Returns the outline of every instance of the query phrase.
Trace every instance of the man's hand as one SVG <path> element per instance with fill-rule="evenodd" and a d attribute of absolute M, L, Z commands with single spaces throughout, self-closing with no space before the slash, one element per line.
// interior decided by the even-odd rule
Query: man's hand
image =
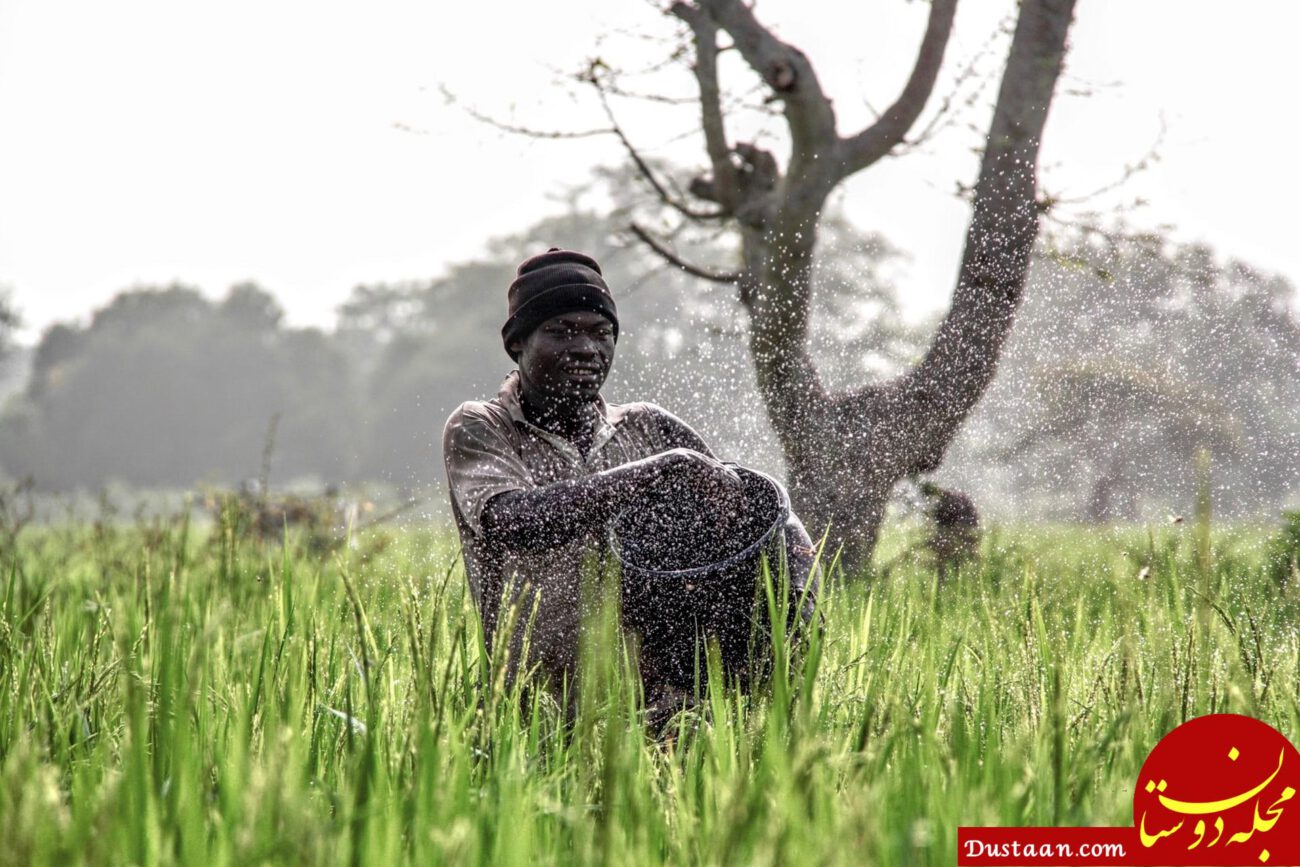
<path fill-rule="evenodd" d="M 685 474 L 685 485 L 675 484 L 670 490 L 661 492 L 678 501 L 685 514 L 703 514 L 699 511 L 702 507 L 714 523 L 719 535 L 725 536 L 729 535 L 733 521 L 740 518 L 746 507 L 746 491 L 737 472 L 731 467 L 709 456 L 693 452 L 687 452 L 691 457 L 681 471 Z M 686 527 L 678 527 L 678 532 L 686 532 Z"/>
<path fill-rule="evenodd" d="M 675 448 L 644 460 L 654 465 L 659 475 L 658 484 L 670 487 L 673 493 L 713 494 L 740 490 L 741 480 L 736 471 L 722 462 L 708 455 L 686 448 Z"/>

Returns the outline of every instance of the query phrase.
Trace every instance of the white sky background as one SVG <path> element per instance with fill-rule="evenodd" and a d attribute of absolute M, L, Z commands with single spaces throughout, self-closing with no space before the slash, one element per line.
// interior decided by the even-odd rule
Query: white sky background
<path fill-rule="evenodd" d="M 556 195 L 587 177 L 589 166 L 623 157 L 613 138 L 559 143 L 524 140 L 482 126 L 442 99 L 441 84 L 484 111 L 542 126 L 579 129 L 603 123 L 595 104 L 555 86 L 555 71 L 573 71 L 597 51 L 596 35 L 623 27 L 639 33 L 672 32 L 645 0 L 571 0 L 510 4 L 262 2 L 3 0 L 0 4 L 0 287 L 8 287 L 26 319 L 28 341 L 54 320 L 83 317 L 125 286 L 181 280 L 218 296 L 233 282 L 252 278 L 278 295 L 294 324 L 330 325 L 335 307 L 358 282 L 434 277 L 446 263 L 475 256 L 491 236 L 516 231 L 557 208 Z M 1296 210 L 1300 195 L 1294 113 L 1300 4 L 1277 2 L 1202 3 L 1080 0 L 1065 87 L 1093 86 L 1094 97 L 1058 99 L 1048 123 L 1044 153 L 1049 190 L 1075 194 L 1104 186 L 1146 153 L 1166 123 L 1160 162 L 1097 206 L 1143 197 L 1152 203 L 1129 217 L 1136 225 L 1174 224 L 1177 238 L 1209 240 L 1218 250 L 1300 281 Z M 975 180 L 971 136 L 953 132 L 917 156 L 880 163 L 846 186 L 843 203 L 864 227 L 880 230 L 910 255 L 896 276 L 914 312 L 941 306 L 951 291 L 969 210 L 951 194 L 956 180 Z M 760 0 L 759 14 L 812 57 L 848 131 L 868 119 L 864 99 L 879 108 L 893 100 L 909 69 L 928 7 L 904 0 Z M 979 49 L 1012 2 L 964 0 L 945 63 L 949 73 Z M 625 121 L 652 154 L 700 160 L 694 140 L 677 140 L 694 118 L 628 114 Z"/>

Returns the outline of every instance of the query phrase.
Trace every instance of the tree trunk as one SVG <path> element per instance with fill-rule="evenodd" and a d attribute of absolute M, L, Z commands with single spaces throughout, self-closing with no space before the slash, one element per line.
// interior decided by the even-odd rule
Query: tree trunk
<path fill-rule="evenodd" d="M 1022 6 L 995 109 L 973 201 L 973 211 L 954 300 L 924 359 L 912 370 L 892 383 L 828 395 L 807 352 L 810 281 L 817 215 L 836 178 L 787 175 L 764 231 L 749 231 L 744 235 L 745 257 L 752 284 L 742 291 L 751 320 L 750 348 L 762 397 L 785 454 L 793 503 L 815 536 L 826 530 L 831 550 L 842 547 L 842 561 L 851 568 L 866 564 L 872 552 L 890 492 L 901 478 L 937 469 L 960 424 L 990 383 L 1021 297 L 1038 226 L 1036 171 L 1040 138 L 1063 57 L 1074 0 L 1027 0 Z"/>

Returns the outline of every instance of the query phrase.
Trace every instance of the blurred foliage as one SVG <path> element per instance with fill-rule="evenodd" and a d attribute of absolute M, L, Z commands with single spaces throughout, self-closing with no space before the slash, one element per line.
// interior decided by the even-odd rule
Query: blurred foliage
<path fill-rule="evenodd" d="M 1300 458 L 1300 329 L 1293 285 L 1236 261 L 1223 262 L 1205 245 L 1179 245 L 1162 238 L 1079 230 L 1053 239 L 1036 260 L 1026 298 L 993 386 L 950 456 L 947 474 L 979 496 L 1013 501 L 1015 513 L 1089 521 L 1148 520 L 1188 509 L 1195 496 L 1195 454 L 1208 451 L 1215 512 L 1230 517 L 1275 513 L 1296 496 Z"/>
<path fill-rule="evenodd" d="M 305 552 L 316 558 L 333 553 L 345 543 L 350 523 L 356 518 L 357 507 L 331 495 L 313 496 L 259 493 L 247 486 L 239 491 L 212 491 L 205 496 L 203 504 L 213 518 L 214 527 L 213 538 L 222 544 L 231 544 L 234 537 L 253 539 L 265 542 L 282 542 L 292 533 L 300 538 Z"/>
<path fill-rule="evenodd" d="M 492 397 L 512 364 L 500 346 L 506 291 L 519 261 L 552 245 L 584 249 L 600 260 L 618 303 L 622 327 L 615 366 L 604 394 L 611 401 L 653 400 L 691 423 L 721 455 L 779 475 L 782 466 L 744 348 L 748 326 L 733 286 L 701 281 L 662 261 L 625 233 L 633 219 L 654 227 L 635 173 L 600 168 L 589 182 L 570 191 L 560 213 L 486 244 L 483 252 L 433 279 L 359 285 L 339 308 L 334 331 L 288 328 L 273 296 L 253 284 L 238 285 L 216 302 L 185 286 L 125 290 L 83 324 L 56 323 L 31 352 L 31 376 L 0 417 L 0 465 L 11 478 L 33 477 L 41 489 L 93 488 L 114 481 L 136 486 L 188 486 L 200 481 L 230 484 L 257 475 L 271 418 L 279 417 L 272 458 L 275 484 L 308 477 L 320 483 L 379 481 L 409 492 L 441 481 L 441 426 L 460 401 Z M 950 453 L 938 481 L 969 493 L 988 515 L 1102 521 L 1160 518 L 1189 509 L 1195 488 L 1193 456 L 1209 450 L 1215 512 L 1227 517 L 1278 513 L 1300 494 L 1300 334 L 1294 286 L 1198 246 L 1095 228 L 1062 231 L 1044 240 L 998 376 Z M 814 295 L 812 350 L 828 387 L 885 381 L 903 371 L 925 347 L 927 327 L 903 318 L 890 272 L 901 256 L 883 237 L 863 232 L 834 210 L 823 218 Z M 731 252 L 718 236 L 694 226 L 668 238 L 683 259 L 721 271 Z M 0 294 L 0 338 L 15 322 Z"/>
<path fill-rule="evenodd" d="M 21 316 L 18 310 L 13 304 L 10 290 L 6 287 L 0 287 L 0 357 L 4 356 L 12 347 L 12 334 L 22 324 Z"/>
<path fill-rule="evenodd" d="M 1285 584 L 1300 585 L 1300 511 L 1290 511 L 1283 514 L 1284 526 L 1270 538 L 1265 558 L 1266 567 L 1272 580 L 1279 586 Z"/>

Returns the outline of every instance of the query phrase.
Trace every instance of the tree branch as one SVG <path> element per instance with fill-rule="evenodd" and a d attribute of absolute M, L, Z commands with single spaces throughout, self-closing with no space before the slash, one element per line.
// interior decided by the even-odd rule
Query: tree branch
<path fill-rule="evenodd" d="M 740 282 L 744 275 L 738 272 L 716 272 L 684 261 L 650 233 L 639 225 L 634 223 L 629 225 L 630 231 L 660 257 L 670 264 L 693 276 L 713 282 L 734 285 Z"/>
<path fill-rule="evenodd" d="M 921 113 L 934 88 L 952 28 L 957 0 L 932 0 L 927 27 L 910 77 L 899 97 L 876 122 L 850 138 L 840 140 L 842 177 L 846 177 L 876 162 L 902 141 Z"/>
<path fill-rule="evenodd" d="M 900 442 L 912 444 L 905 450 L 914 468 L 923 472 L 937 466 L 966 413 L 978 401 L 994 374 L 1003 341 L 1009 332 L 1021 297 L 1038 227 L 1039 211 L 1035 201 L 1037 161 L 1042 132 L 1061 67 L 1075 0 L 1024 0 L 1009 53 L 975 191 L 970 224 L 953 303 L 922 361 L 898 385 L 906 403 L 907 423 L 900 427 Z"/>
<path fill-rule="evenodd" d="M 725 210 L 734 212 L 736 205 L 736 170 L 730 159 L 730 147 L 727 141 L 717 74 L 717 25 L 708 15 L 702 14 L 697 8 L 677 1 L 669 11 L 688 25 L 692 31 L 696 57 L 693 69 L 699 90 L 703 129 L 707 154 L 712 168 L 712 198 Z"/>
<path fill-rule="evenodd" d="M 901 155 L 918 149 L 947 129 L 955 125 L 963 110 L 971 109 L 985 92 L 993 80 L 991 76 L 981 75 L 980 64 L 991 52 L 997 40 L 1003 36 L 1008 36 L 1014 29 L 1015 15 L 1011 14 L 1001 22 L 982 46 L 963 65 L 954 78 L 951 90 L 943 96 L 933 115 L 921 129 L 908 135 L 888 152 L 893 155 Z M 975 82 L 968 93 L 963 94 L 962 90 L 971 80 Z"/>
<path fill-rule="evenodd" d="M 801 177 L 815 159 L 837 141 L 835 114 L 806 55 L 797 48 L 778 39 L 755 18 L 751 8 L 740 0 L 697 0 L 697 8 L 702 9 L 729 34 L 748 65 L 772 88 L 777 98 L 782 100 L 786 119 L 792 138 L 791 176 Z"/>

